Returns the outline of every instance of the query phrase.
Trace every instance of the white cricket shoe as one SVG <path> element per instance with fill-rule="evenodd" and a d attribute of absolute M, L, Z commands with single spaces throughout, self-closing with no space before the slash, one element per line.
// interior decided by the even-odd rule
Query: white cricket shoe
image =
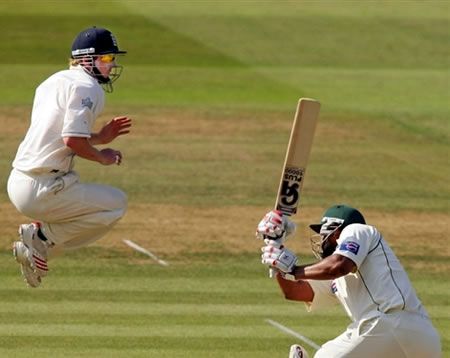
<path fill-rule="evenodd" d="M 26 282 L 32 287 L 38 287 L 41 282 L 41 278 L 47 275 L 49 270 L 47 263 L 48 254 L 51 246 L 47 242 L 40 239 L 37 234 L 39 229 L 39 223 L 33 223 L 29 224 L 24 224 L 19 226 L 19 232 L 22 241 L 17 241 L 14 243 L 13 252 L 17 262 L 21 265 L 21 272 Z"/>
<path fill-rule="evenodd" d="M 15 241 L 13 248 L 13 252 L 17 262 L 21 265 L 21 272 L 24 279 L 28 284 L 29 286 L 34 287 L 38 287 L 41 282 L 41 278 L 38 273 L 33 270 L 28 260 L 28 248 L 24 244 L 24 243 L 20 241 Z"/>
<path fill-rule="evenodd" d="M 290 351 L 289 358 L 309 358 L 309 356 L 307 352 L 302 346 L 298 344 L 295 344 L 291 346 Z"/>

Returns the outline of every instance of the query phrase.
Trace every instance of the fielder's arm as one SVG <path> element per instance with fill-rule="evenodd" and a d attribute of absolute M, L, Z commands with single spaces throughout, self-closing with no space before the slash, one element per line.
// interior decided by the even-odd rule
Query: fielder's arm
<path fill-rule="evenodd" d="M 122 156 L 120 152 L 109 148 L 100 150 L 97 149 L 91 144 L 89 139 L 85 137 L 64 137 L 63 139 L 65 144 L 73 153 L 82 158 L 89 160 L 98 162 L 104 165 L 116 164 L 120 164 Z"/>

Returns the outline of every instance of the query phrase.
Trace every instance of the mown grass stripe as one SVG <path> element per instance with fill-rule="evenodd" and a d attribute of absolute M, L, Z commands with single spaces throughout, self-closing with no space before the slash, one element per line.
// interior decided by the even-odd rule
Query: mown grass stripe
<path fill-rule="evenodd" d="M 266 349 L 275 350 L 284 343 L 289 342 L 290 339 L 263 337 L 250 340 L 247 337 L 235 338 L 222 337 L 218 336 L 204 339 L 200 337 L 172 337 L 168 336 L 160 337 L 143 336 L 143 337 L 130 336 L 124 337 L 108 336 L 100 337 L 96 335 L 91 337 L 85 336 L 48 336 L 20 336 L 22 343 L 21 345 L 23 350 L 31 349 L 38 349 L 42 347 L 51 348 L 69 348 L 75 345 L 84 349 L 97 348 L 112 348 L 121 350 L 138 347 L 141 349 L 163 349 L 179 347 L 179 350 L 195 351 L 214 350 L 227 350 L 232 351 L 238 349 L 242 352 L 255 352 Z M 17 348 L 17 337 L 0 337 L 0 345 L 3 349 L 8 348 Z"/>

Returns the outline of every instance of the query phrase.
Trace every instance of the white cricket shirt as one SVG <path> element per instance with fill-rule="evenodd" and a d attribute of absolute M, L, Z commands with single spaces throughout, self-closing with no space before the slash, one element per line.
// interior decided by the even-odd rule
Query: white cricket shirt
<path fill-rule="evenodd" d="M 89 138 L 96 118 L 104 108 L 104 91 L 95 78 L 86 73 L 80 65 L 55 73 L 46 80 L 36 89 L 31 118 L 31 124 L 25 137 L 19 147 L 12 167 L 22 171 L 49 171 L 54 170 L 69 171 L 73 166 L 72 162 L 74 155 L 64 142 L 62 137 L 85 137 Z"/>
<path fill-rule="evenodd" d="M 337 246 L 334 255 L 342 255 L 352 260 L 357 265 L 357 271 L 331 281 L 324 281 L 308 280 L 315 293 L 314 301 L 308 305 L 310 310 L 334 302 L 333 296 L 341 303 L 349 316 L 354 322 L 375 317 L 383 313 L 403 310 L 428 316 L 421 302 L 418 298 L 403 267 L 389 246 L 375 227 L 361 224 L 352 224 L 344 228 L 337 242 Z"/>

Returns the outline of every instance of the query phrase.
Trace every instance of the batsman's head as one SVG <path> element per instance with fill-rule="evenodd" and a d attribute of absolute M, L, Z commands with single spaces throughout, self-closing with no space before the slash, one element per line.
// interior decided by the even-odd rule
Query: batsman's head
<path fill-rule="evenodd" d="M 121 51 L 118 46 L 117 41 L 113 34 L 106 29 L 94 26 L 80 32 L 73 41 L 71 56 L 73 65 L 80 65 L 102 85 L 106 92 L 112 92 L 113 88 L 112 84 L 120 77 L 123 67 L 116 64 L 116 56 L 126 54 L 126 51 Z"/>
<path fill-rule="evenodd" d="M 356 223 L 365 224 L 365 220 L 362 214 L 355 208 L 345 205 L 334 205 L 326 210 L 321 219 L 320 224 L 311 224 L 310 228 L 318 234 L 311 236 L 311 241 L 312 249 L 317 258 L 322 258 L 327 257 L 333 253 L 336 247 L 336 241 L 341 231 L 348 225 Z"/>

